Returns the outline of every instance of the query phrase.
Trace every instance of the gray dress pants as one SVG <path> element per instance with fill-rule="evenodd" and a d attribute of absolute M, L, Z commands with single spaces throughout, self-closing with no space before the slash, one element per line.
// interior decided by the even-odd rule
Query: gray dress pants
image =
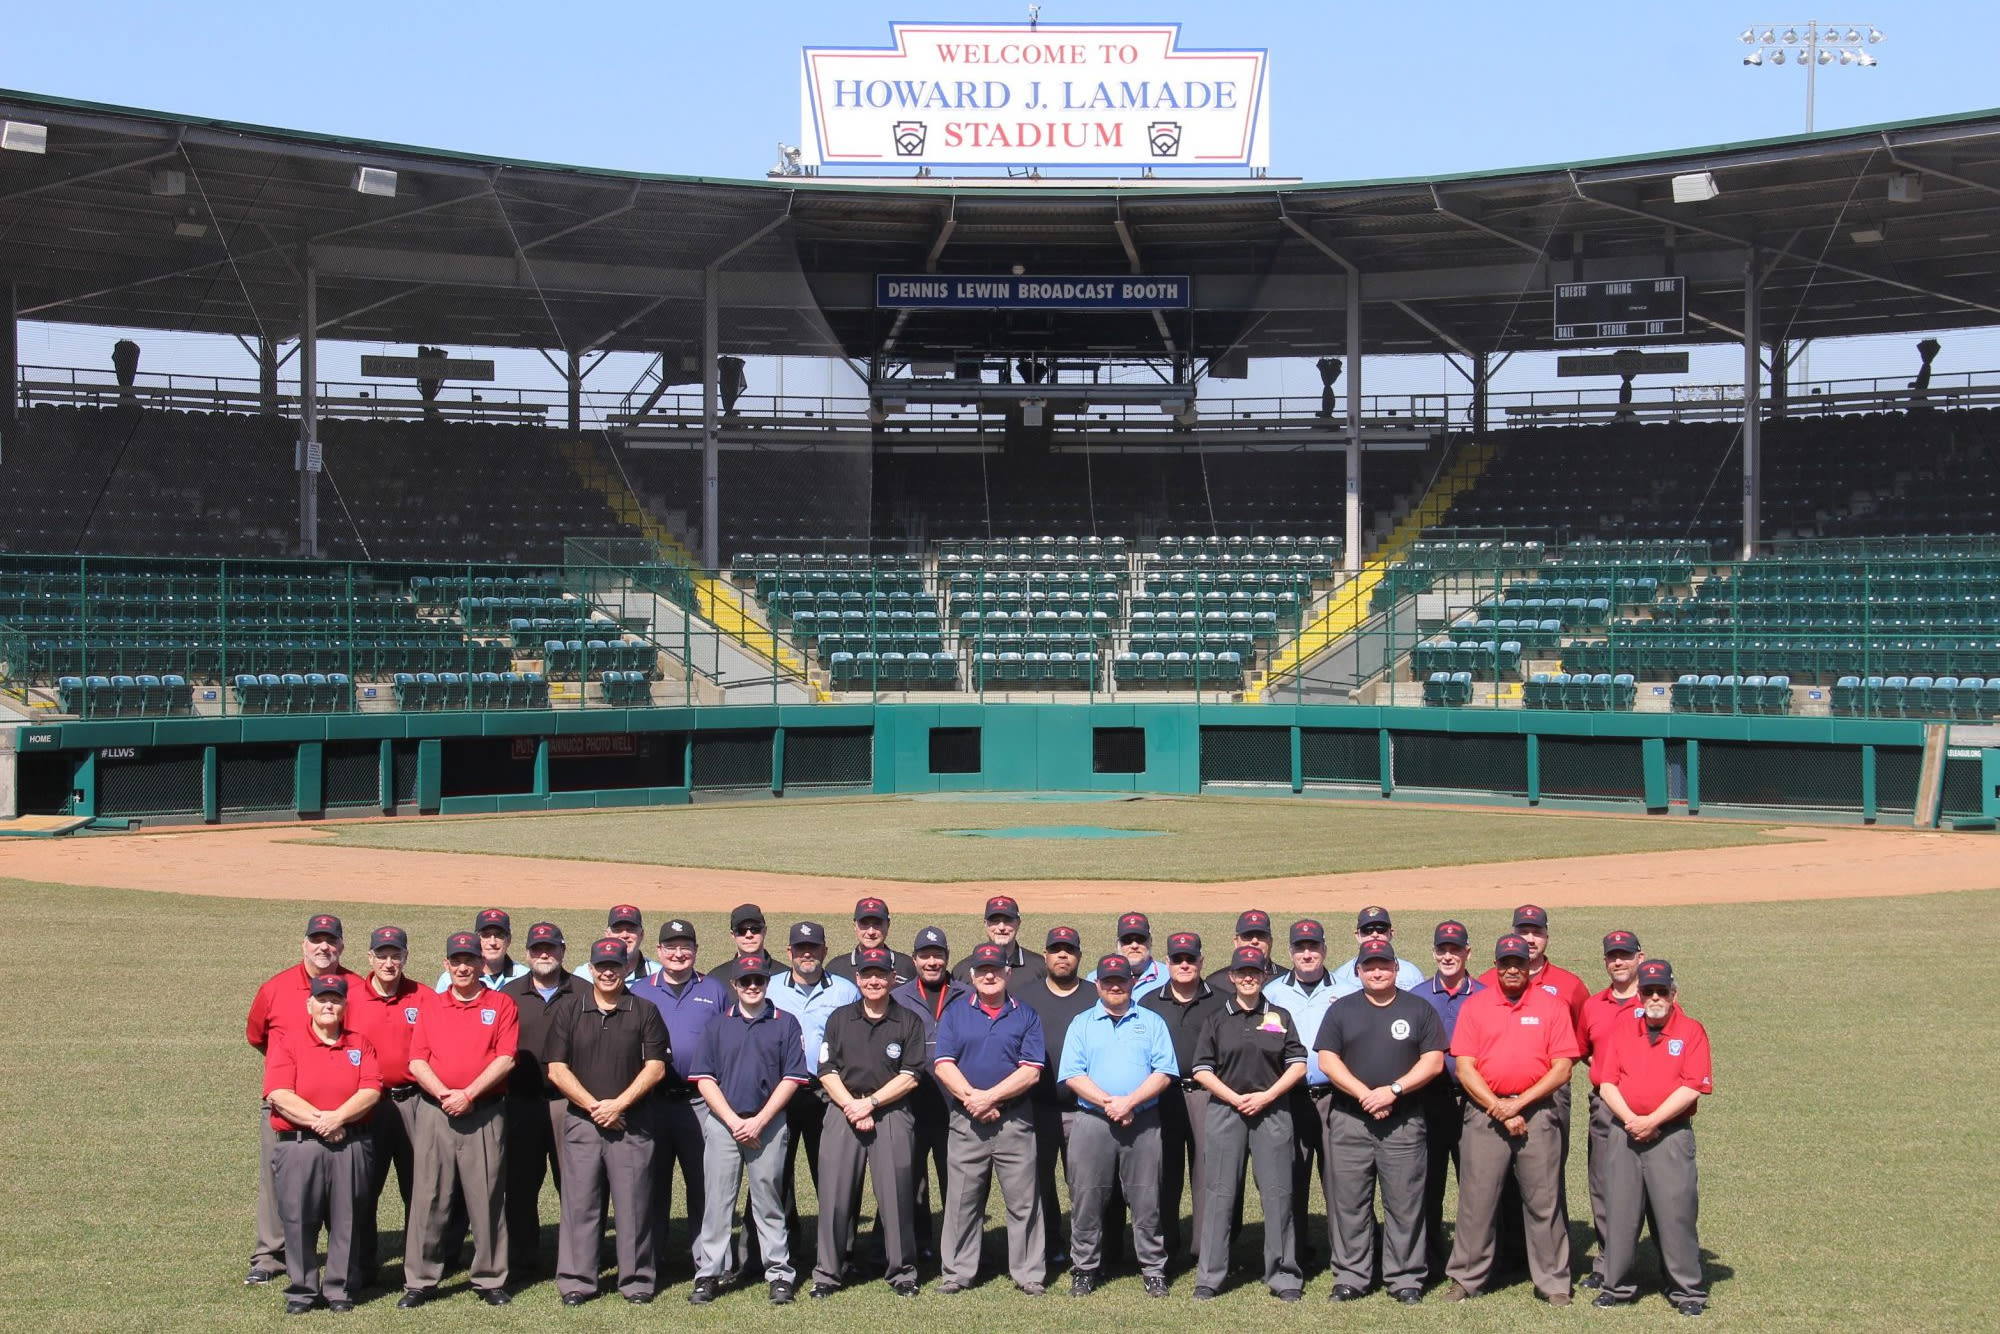
<path fill-rule="evenodd" d="M 690 1250 L 701 1229 L 705 1215 L 704 1196 L 704 1156 L 705 1138 L 702 1119 L 707 1113 L 705 1104 L 698 1095 L 691 1099 L 675 1092 L 653 1097 L 656 1117 L 653 1214 L 655 1242 L 662 1252 L 655 1265 L 664 1274 L 666 1253 L 670 1248 L 668 1234 L 675 1172 L 677 1168 L 684 1183 Z"/>
<path fill-rule="evenodd" d="M 259 1103 L 260 1138 L 254 1244 L 249 1263 L 251 1269 L 274 1273 L 286 1268 L 285 1259 L 283 1221 L 278 1207 L 275 1180 L 276 1151 L 279 1142 L 270 1121 L 273 1109 L 267 1100 Z"/>
<path fill-rule="evenodd" d="M 615 1239 L 619 1292 L 626 1296 L 655 1294 L 657 1281 L 652 1212 L 652 1173 L 654 1150 L 650 1109 L 641 1107 L 628 1114 L 624 1131 L 608 1131 L 596 1125 L 588 1116 L 572 1110 L 562 1131 L 562 1214 L 559 1234 L 557 1287 L 560 1295 L 591 1295 L 597 1291 L 598 1263 L 607 1196 L 618 1217 Z"/>
<path fill-rule="evenodd" d="M 1384 1288 L 1390 1292 L 1424 1287 L 1427 1269 L 1424 1199 L 1427 1159 L 1423 1106 L 1397 1106 L 1387 1118 L 1377 1120 L 1351 1105 L 1330 1098 L 1329 1129 L 1335 1193 L 1329 1204 L 1334 1283 L 1367 1291 L 1375 1266 L 1376 1236 L 1375 1198 L 1379 1182 L 1384 1220 L 1381 1230 L 1381 1269 Z"/>
<path fill-rule="evenodd" d="M 916 1246 L 914 1233 L 915 1117 L 904 1101 L 877 1113 L 874 1130 L 858 1133 L 840 1110 L 829 1103 L 821 1131 L 819 1149 L 817 1256 L 813 1284 L 840 1285 L 842 1257 L 851 1250 L 865 1173 L 871 1177 L 887 1262 L 887 1279 L 892 1285 L 916 1282 Z"/>
<path fill-rule="evenodd" d="M 1227 1276 L 1231 1238 L 1231 1204 L 1243 1180 L 1246 1156 L 1250 1161 L 1263 1204 L 1264 1282 L 1274 1294 L 1303 1288 L 1294 1224 L 1295 1115 L 1287 1098 L 1248 1118 L 1212 1095 L 1207 1106 L 1203 1169 L 1205 1197 L 1196 1286 L 1220 1290 Z"/>
<path fill-rule="evenodd" d="M 1046 1275 L 1044 1222 L 1036 1179 L 1037 1151 L 1034 1109 L 1024 1096 L 1005 1106 L 996 1122 L 977 1122 L 959 1106 L 951 1107 L 946 1149 L 947 1175 L 940 1248 L 942 1278 L 968 1286 L 977 1278 L 987 1199 L 992 1178 L 997 1174 L 1005 1207 L 1009 1273 L 1015 1284 L 1042 1284 Z"/>
<path fill-rule="evenodd" d="M 288 1302 L 324 1298 L 329 1301 L 352 1300 L 349 1279 L 352 1268 L 354 1232 L 359 1205 L 366 1191 L 372 1153 L 372 1136 L 366 1127 L 352 1127 L 338 1143 L 329 1143 L 308 1134 L 282 1140 L 274 1130 L 269 1172 L 274 1185 L 273 1200 L 280 1217 L 281 1242 L 288 1281 L 285 1292 Z M 323 1277 L 314 1268 L 322 1225 L 327 1232 L 327 1255 Z"/>
<path fill-rule="evenodd" d="M 1072 1122 L 1068 1159 L 1072 1206 L 1071 1264 L 1074 1272 L 1096 1274 L 1102 1257 L 1104 1219 L 1114 1183 L 1119 1186 L 1131 1210 L 1134 1253 L 1143 1275 L 1164 1278 L 1166 1258 L 1160 1216 L 1161 1137 L 1159 1112 L 1154 1105 L 1137 1113 L 1130 1125 L 1115 1125 L 1097 1111 L 1079 1111 Z"/>
<path fill-rule="evenodd" d="M 1066 1252 L 1067 1216 L 1057 1184 L 1059 1167 L 1064 1181 L 1068 1178 L 1067 1154 L 1070 1128 L 1077 1113 L 1072 1100 L 1067 1106 L 1056 1102 L 1036 1102 L 1035 1107 L 1035 1127 L 1037 1150 L 1037 1185 L 1044 1225 L 1046 1273 L 1054 1273 Z"/>
<path fill-rule="evenodd" d="M 782 1111 L 767 1127 L 755 1149 L 740 1144 L 705 1104 L 694 1110 L 703 1136 L 703 1209 L 694 1246 L 695 1277 L 723 1279 L 736 1267 L 733 1242 L 738 1194 L 744 1178 L 748 1176 L 748 1220 L 759 1239 L 765 1281 L 796 1282 L 796 1272 L 791 1262 L 781 1179 L 788 1155 L 789 1123 Z"/>
<path fill-rule="evenodd" d="M 1518 1185 L 1530 1273 L 1539 1293 L 1569 1295 L 1569 1242 L 1566 1221 L 1560 1211 L 1561 1131 L 1552 1097 L 1533 1105 L 1526 1114 L 1527 1134 L 1513 1137 L 1473 1102 L 1466 1103 L 1460 1143 L 1459 1208 L 1452 1255 L 1447 1265 L 1448 1276 L 1476 1295 L 1491 1279 L 1497 1252 L 1497 1228 L 1503 1183 L 1510 1179 Z"/>
<path fill-rule="evenodd" d="M 398 1101 L 385 1094 L 374 1109 L 371 1125 L 373 1134 L 370 1177 L 356 1222 L 354 1253 L 356 1281 L 373 1276 L 378 1268 L 378 1206 L 392 1166 L 396 1173 L 403 1205 L 405 1234 L 409 1232 L 411 1199 L 414 1181 L 414 1149 L 416 1110 L 420 1100 L 414 1096 Z"/>
<path fill-rule="evenodd" d="M 1649 1209 L 1666 1279 L 1665 1296 L 1676 1305 L 1691 1301 L 1707 1304 L 1708 1293 L 1702 1270 L 1698 1237 L 1698 1179 L 1692 1123 L 1686 1117 L 1664 1128 L 1654 1140 L 1637 1145 L 1619 1128 L 1606 1149 L 1605 1185 L 1607 1208 L 1603 1292 L 1628 1299 L 1637 1294 L 1632 1272 L 1642 1222 Z"/>
<path fill-rule="evenodd" d="M 428 1097 L 414 1100 L 417 1111 L 414 1137 L 414 1189 L 405 1244 L 404 1282 L 407 1290 L 426 1291 L 436 1288 L 444 1275 L 446 1242 L 458 1240 L 447 1226 L 455 1191 L 464 1199 L 475 1248 L 468 1276 L 474 1290 L 505 1289 L 509 1274 L 505 1200 L 505 1117 L 502 1097 L 493 1097 L 475 1105 L 462 1117 L 452 1117 Z"/>

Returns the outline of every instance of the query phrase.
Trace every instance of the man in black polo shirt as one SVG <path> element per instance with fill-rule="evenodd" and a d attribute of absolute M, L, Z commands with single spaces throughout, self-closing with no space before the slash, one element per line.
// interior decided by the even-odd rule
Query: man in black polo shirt
<path fill-rule="evenodd" d="M 1018 902 L 1010 896 L 995 896 L 987 900 L 985 907 L 987 942 L 1002 948 L 1007 967 L 1011 968 L 1010 985 L 1019 989 L 1042 977 L 1045 970 L 1041 957 L 1025 950 L 1018 941 L 1021 919 Z M 970 986 L 972 962 L 969 957 L 954 970 L 954 977 Z"/>
<path fill-rule="evenodd" d="M 1305 1075 L 1306 1053 L 1289 1012 L 1262 998 L 1268 960 L 1259 950 L 1245 947 L 1233 953 L 1229 976 L 1235 994 L 1210 1018 L 1196 1041 L 1193 1076 L 1212 1096 L 1208 1109 L 1204 1167 L 1206 1198 L 1194 1298 L 1214 1299 L 1227 1275 L 1231 1235 L 1229 1210 L 1249 1156 L 1264 1206 L 1264 1281 L 1274 1296 L 1290 1303 L 1300 1300 L 1303 1284 L 1293 1223 L 1292 1117 L 1287 1095 Z"/>
<path fill-rule="evenodd" d="M 561 1196 L 561 1132 L 568 1118 L 568 1100 L 546 1080 L 545 1063 L 551 1030 L 562 1008 L 585 1000 L 591 995 L 591 983 L 564 967 L 565 941 L 560 927 L 543 921 L 530 926 L 525 940 L 529 972 L 499 988 L 515 1002 L 519 1023 L 519 1046 L 505 1101 L 507 1216 L 511 1274 L 524 1275 L 538 1267 L 540 1239 L 539 1197 L 545 1177 L 552 1177 Z"/>
<path fill-rule="evenodd" d="M 1328 1204 L 1334 1248 L 1335 1302 L 1357 1299 L 1368 1290 L 1374 1265 L 1376 1184 L 1379 1179 L 1383 1213 L 1381 1263 L 1384 1286 L 1397 1301 L 1412 1306 L 1421 1300 L 1427 1265 L 1423 1204 L 1427 1164 L 1425 1102 L 1415 1093 L 1443 1073 L 1446 1038 L 1442 1021 L 1428 1001 L 1398 989 L 1398 964 L 1391 941 L 1379 934 L 1362 942 L 1355 965 L 1364 989 L 1333 1002 L 1314 1042 L 1319 1064 L 1336 1091 L 1328 1101 L 1333 1195 Z"/>
<path fill-rule="evenodd" d="M 1203 1173 L 1207 1110 L 1212 1095 L 1189 1074 L 1183 1074 L 1160 1097 L 1162 1159 L 1161 1194 L 1161 1223 L 1169 1264 L 1179 1269 L 1190 1265 L 1201 1234 L 1204 1209 Z M 1192 1072 L 1196 1040 L 1210 1018 L 1223 1009 L 1228 997 L 1202 977 L 1202 941 L 1196 932 L 1171 933 L 1167 939 L 1168 984 L 1145 998 L 1140 1005 L 1162 1015 L 1170 1032 L 1180 1070 Z M 1180 1203 L 1184 1182 L 1191 1194 L 1191 1231 L 1184 1237 L 1181 1226 Z"/>
<path fill-rule="evenodd" d="M 750 1183 L 750 1219 L 760 1238 L 770 1302 L 779 1306 L 792 1302 L 797 1276 L 790 1260 L 781 1177 L 785 1162 L 788 1133 L 786 1110 L 797 1091 L 809 1084 L 799 1021 L 767 1000 L 769 965 L 759 957 L 740 959 L 732 967 L 731 989 L 737 999 L 704 1028 L 687 1068 L 703 1099 L 705 1196 L 695 1249 L 696 1280 L 688 1301 L 696 1306 L 714 1301 L 730 1262 L 738 1189 L 747 1170 Z"/>
<path fill-rule="evenodd" d="M 916 1012 L 891 1000 L 892 966 L 887 950 L 864 950 L 856 976 L 862 999 L 838 1009 L 827 1022 L 820 1053 L 820 1082 L 830 1106 L 822 1131 L 820 1151 L 818 1255 L 811 1296 L 830 1297 L 841 1285 L 841 1258 L 851 1248 L 864 1171 L 871 1177 L 887 1255 L 889 1284 L 898 1297 L 918 1295 L 914 1227 L 914 1119 L 906 1098 L 917 1087 L 926 1049 L 925 1027 Z"/>
<path fill-rule="evenodd" d="M 949 948 L 946 933 L 934 925 L 919 930 L 912 947 L 917 976 L 891 990 L 892 1000 L 916 1013 L 924 1025 L 926 1042 L 919 1085 L 910 1098 L 916 1141 L 914 1230 L 920 1258 L 929 1259 L 937 1255 L 930 1183 L 933 1167 L 939 1184 L 939 1217 L 943 1212 L 943 1189 L 948 1176 L 947 1148 L 948 1128 L 946 1100 L 932 1074 L 938 1022 L 948 1004 L 970 994 L 970 984 L 955 979 L 949 971 Z"/>
<path fill-rule="evenodd" d="M 1073 927 L 1057 926 L 1047 932 L 1043 957 L 1044 974 L 1039 981 L 1018 985 L 1017 997 L 1036 1011 L 1042 1021 L 1048 1060 L 1033 1094 L 1037 1141 L 1037 1181 L 1045 1228 L 1048 1273 L 1052 1276 L 1067 1260 L 1067 1215 L 1058 1196 L 1056 1178 L 1058 1162 L 1064 1162 L 1076 1105 L 1055 1078 L 1070 1021 L 1097 1003 L 1096 988 L 1084 984 L 1080 975 L 1081 953 L 1080 935 Z"/>
<path fill-rule="evenodd" d="M 552 1027 L 545 1059 L 548 1080 L 570 1103 L 562 1141 L 564 1185 L 557 1286 L 564 1306 L 578 1306 L 596 1295 L 599 1247 L 607 1192 L 617 1215 L 616 1244 L 619 1289 L 629 1303 L 644 1304 L 654 1299 L 657 1279 L 652 1212 L 653 1140 L 648 1096 L 664 1077 L 670 1053 L 668 1034 L 659 1009 L 632 996 L 624 984 L 630 961 L 624 941 L 609 937 L 595 942 L 591 951 L 592 993 L 566 1006 Z"/>
<path fill-rule="evenodd" d="M 1266 981 L 1280 974 L 1274 954 L 1274 936 L 1269 914 L 1263 910 L 1253 908 L 1242 911 L 1236 920 L 1231 947 L 1231 958 L 1235 950 L 1250 948 L 1258 950 L 1266 959 Z M 1230 977 L 1231 969 L 1226 965 L 1209 974 L 1206 979 L 1212 991 L 1225 1000 L 1234 993 Z"/>
<path fill-rule="evenodd" d="M 854 981 L 858 957 L 863 949 L 881 948 L 891 955 L 894 986 L 904 985 L 916 976 L 914 960 L 909 956 L 893 949 L 886 938 L 892 921 L 886 901 L 872 896 L 857 900 L 854 911 L 854 931 L 856 943 L 852 950 L 828 958 L 824 966 L 827 973 Z"/>

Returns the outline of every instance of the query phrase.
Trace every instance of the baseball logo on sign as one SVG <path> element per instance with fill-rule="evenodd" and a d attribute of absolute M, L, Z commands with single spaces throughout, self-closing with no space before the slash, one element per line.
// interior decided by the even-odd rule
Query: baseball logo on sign
<path fill-rule="evenodd" d="M 1392 1039 L 1399 1041 L 1406 1040 L 1410 1035 L 1411 1031 L 1409 1021 L 1402 1019 L 1397 1019 L 1391 1025 L 1390 1032 Z"/>

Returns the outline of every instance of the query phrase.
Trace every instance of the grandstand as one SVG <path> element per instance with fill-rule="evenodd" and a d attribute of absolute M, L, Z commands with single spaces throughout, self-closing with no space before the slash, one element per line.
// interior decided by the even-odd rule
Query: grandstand
<path fill-rule="evenodd" d="M 376 800 L 558 800 L 560 736 L 671 736 L 606 799 L 683 799 L 703 788 L 1046 782 L 936 733 L 997 737 L 1019 718 L 1055 753 L 1093 755 L 1085 783 L 1398 783 L 1450 763 L 1423 746 L 1449 736 L 1470 790 L 1538 795 L 1541 748 L 1633 742 L 1605 796 L 1665 806 L 1707 743 L 1832 746 L 1846 775 L 1923 763 L 1973 811 L 1946 732 L 2000 721 L 2000 373 L 1808 386 L 1783 382 L 1799 340 L 1946 330 L 1991 322 L 1967 275 L 1991 275 L 1964 218 L 1993 209 L 1953 156 L 2000 137 L 1993 115 L 1453 181 L 1217 190 L 973 191 L 640 179 L 0 94 L 6 116 L 50 126 L 47 160 L 0 156 L 0 190 L 18 195 L 16 317 L 241 340 L 261 364 L 241 381 L 7 364 L 0 453 L 0 706 L 67 760 L 35 761 L 40 801 L 92 805 L 85 754 L 112 743 L 226 760 L 231 744 L 311 745 L 383 744 Z M 1747 341 L 1756 370 L 1740 385 L 1506 395 L 1490 382 L 1498 359 L 1551 347 L 1550 284 L 1655 274 L 1666 232 L 1697 336 Z M 874 273 L 933 271 L 1188 274 L 1190 307 L 1151 314 L 876 309 Z M 538 349 L 566 375 L 564 391 L 321 382 L 304 368 L 363 311 L 372 344 Z M 219 209 L 289 243 L 228 244 L 194 264 L 166 247 L 140 151 L 177 156 Z M 840 359 L 860 377 L 846 398 L 749 392 L 720 366 L 778 357 Z M 1233 396 L 1248 361 L 1339 359 L 1320 396 Z M 1465 393 L 1381 394 L 1363 386 L 1370 365 L 1398 356 L 1449 357 Z M 1835 221 L 1884 210 L 1890 176 L 1914 173 L 1930 188 L 1898 195 L 1896 228 L 1864 254 Z M 409 197 L 361 199 L 346 184 L 355 163 L 393 165 Z M 589 354 L 647 358 L 629 389 L 588 389 Z M 1144 764 L 1120 770 L 1117 746 L 1055 740 L 1122 727 L 1147 733 Z M 1675 204 L 1669 179 L 1699 169 L 1727 184 L 1714 201 Z M 501 792 L 463 775 L 522 737 Z M 86 213 L 119 245 L 79 240 Z M 930 745 L 896 737 L 918 717 Z"/>

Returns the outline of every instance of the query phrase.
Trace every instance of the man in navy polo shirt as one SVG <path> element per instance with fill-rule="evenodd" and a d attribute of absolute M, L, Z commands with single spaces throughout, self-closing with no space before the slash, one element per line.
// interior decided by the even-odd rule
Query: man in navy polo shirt
<path fill-rule="evenodd" d="M 1132 1212 L 1134 1251 L 1141 1268 L 1144 1290 L 1149 1297 L 1167 1296 L 1165 1245 L 1160 1224 L 1161 1135 L 1157 1098 L 1180 1074 L 1170 1034 L 1159 1014 L 1133 1005 L 1134 969 L 1126 954 L 1104 955 L 1094 973 L 1100 1001 L 1073 1020 L 1065 1040 L 1057 1078 L 1076 1096 L 1078 1108 L 1069 1145 L 1069 1172 L 1072 1195 L 1072 1296 L 1088 1296 L 1098 1287 L 1104 1217 L 1114 1180 L 1120 1184 Z"/>
<path fill-rule="evenodd" d="M 1433 1007 L 1443 1024 L 1447 1045 L 1444 1075 L 1424 1086 L 1424 1106 L 1427 1165 L 1424 1200 L 1428 1284 L 1442 1283 L 1450 1251 L 1442 1226 L 1447 1167 L 1456 1176 L 1463 1122 L 1464 1096 L 1457 1079 L 1456 1058 L 1449 1054 L 1449 1043 L 1455 1032 L 1459 1011 L 1467 998 L 1485 988 L 1469 972 L 1469 932 L 1462 923 L 1446 919 L 1434 928 L 1434 975 L 1413 992 Z"/>
<path fill-rule="evenodd" d="M 1010 1275 L 1022 1293 L 1041 1296 L 1045 1281 L 1045 1234 L 1036 1184 L 1036 1145 L 1031 1095 L 1047 1059 L 1039 1014 L 1009 995 L 1008 949 L 990 940 L 975 948 L 970 958 L 972 994 L 950 1001 L 939 1019 L 933 1069 L 937 1082 L 950 1099 L 946 1186 L 940 1247 L 943 1293 L 963 1292 L 977 1276 L 986 1200 L 991 1178 L 997 1172 L 1006 1213 Z"/>
<path fill-rule="evenodd" d="M 704 1133 L 698 1111 L 704 1097 L 690 1080 L 683 1062 L 695 1052 L 705 1028 L 731 1001 L 724 983 L 695 969 L 697 943 L 695 928 L 685 919 L 672 918 L 661 924 L 657 949 L 660 971 L 630 986 L 633 995 L 658 1007 L 669 1034 L 670 1054 L 666 1076 L 652 1097 L 656 1113 L 654 1163 L 654 1237 L 664 1271 L 674 1174 L 677 1165 L 684 1183 L 691 1246 L 704 1218 Z"/>
<path fill-rule="evenodd" d="M 689 1303 L 704 1305 L 715 1300 L 731 1260 L 737 1192 L 746 1172 L 749 1178 L 749 1217 L 759 1238 L 770 1302 L 789 1305 L 796 1292 L 796 1270 L 791 1263 L 781 1182 L 789 1134 L 786 1110 L 796 1094 L 809 1084 L 799 1022 L 766 1000 L 770 967 L 764 957 L 754 956 L 736 961 L 730 983 L 736 999 L 701 1034 L 687 1069 L 703 1100 L 704 1159 L 707 1182 L 694 1256 L 697 1275 Z"/>

